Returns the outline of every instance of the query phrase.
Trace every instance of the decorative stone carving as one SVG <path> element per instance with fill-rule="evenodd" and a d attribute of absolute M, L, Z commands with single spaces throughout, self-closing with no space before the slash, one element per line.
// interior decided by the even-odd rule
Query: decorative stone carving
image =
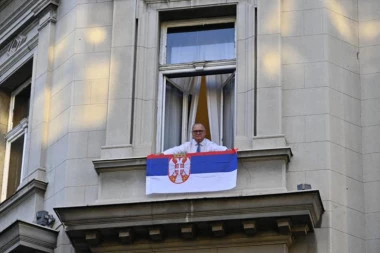
<path fill-rule="evenodd" d="M 181 226 L 181 237 L 185 239 L 191 239 L 195 238 L 196 234 L 196 226 L 193 224 L 185 224 Z"/>
<path fill-rule="evenodd" d="M 225 226 L 223 222 L 216 222 L 212 224 L 211 225 L 211 230 L 214 236 L 217 237 L 221 237 L 225 236 L 226 232 L 225 230 Z"/>
<path fill-rule="evenodd" d="M 152 239 L 150 240 L 157 241 L 162 241 L 164 239 L 163 230 L 160 226 L 156 226 L 149 228 L 149 237 Z"/>
<path fill-rule="evenodd" d="M 277 224 L 279 232 L 279 233 L 284 234 L 290 234 L 292 225 L 291 220 L 288 218 L 281 218 L 283 219 L 279 219 L 277 220 Z"/>
<path fill-rule="evenodd" d="M 125 244 L 128 244 L 133 242 L 134 238 L 134 230 L 130 228 L 125 228 L 127 229 L 123 229 L 118 232 L 118 236 L 121 242 Z"/>
<path fill-rule="evenodd" d="M 99 232 L 100 231 L 90 231 L 85 234 L 85 238 L 86 242 L 90 245 L 96 246 L 97 244 L 98 246 L 101 241 L 101 236 Z"/>
<path fill-rule="evenodd" d="M 26 36 L 22 35 L 18 35 L 9 45 L 9 47 L 7 52 L 8 56 L 10 56 L 14 54 L 26 40 L 27 38 Z"/>
<path fill-rule="evenodd" d="M 246 234 L 248 235 L 252 235 L 256 234 L 257 230 L 256 225 L 256 221 L 252 220 L 246 220 L 248 221 L 243 221 L 242 224 L 243 224 L 243 228 Z"/>

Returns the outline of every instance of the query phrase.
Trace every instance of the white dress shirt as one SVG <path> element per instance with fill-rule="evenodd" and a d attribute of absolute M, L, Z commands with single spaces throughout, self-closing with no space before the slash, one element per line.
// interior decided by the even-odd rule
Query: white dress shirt
<path fill-rule="evenodd" d="M 170 154 L 191 153 L 195 153 L 197 150 L 197 142 L 193 139 L 189 142 L 185 142 L 184 144 L 170 148 L 164 151 L 163 154 L 167 155 Z M 201 152 L 224 151 L 228 148 L 224 146 L 221 146 L 205 138 L 200 144 L 200 148 Z"/>

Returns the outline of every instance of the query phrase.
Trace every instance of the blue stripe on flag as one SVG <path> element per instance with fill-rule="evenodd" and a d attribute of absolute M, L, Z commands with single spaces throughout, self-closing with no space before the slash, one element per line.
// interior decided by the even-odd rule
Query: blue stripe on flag
<path fill-rule="evenodd" d="M 237 153 L 220 154 L 212 155 L 209 152 L 208 155 L 189 156 L 191 160 L 191 174 L 203 173 L 207 173 L 230 172 L 237 169 Z M 147 159 L 147 167 L 146 176 L 163 176 L 168 174 L 168 166 L 171 156 L 169 157 L 159 157 L 155 158 L 153 157 Z"/>

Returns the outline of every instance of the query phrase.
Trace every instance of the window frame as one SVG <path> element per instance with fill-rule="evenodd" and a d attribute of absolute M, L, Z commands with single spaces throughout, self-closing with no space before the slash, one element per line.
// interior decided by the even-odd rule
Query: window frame
<path fill-rule="evenodd" d="M 159 57 L 158 100 L 157 110 L 158 108 L 157 119 L 157 126 L 158 126 L 156 138 L 156 150 L 162 151 L 164 147 L 165 107 L 165 100 L 166 78 L 172 76 L 192 75 L 196 76 L 207 75 L 210 73 L 230 73 L 236 76 L 237 34 L 236 23 L 237 21 L 235 16 L 233 17 L 227 17 L 211 18 L 205 19 L 203 18 L 187 20 L 167 21 L 160 23 L 160 52 Z M 235 28 L 234 41 L 235 49 L 235 59 L 226 60 L 202 61 L 183 63 L 166 64 L 167 32 L 168 28 L 179 27 L 198 26 L 204 24 L 223 24 L 225 23 L 233 23 Z M 182 122 L 181 136 L 183 142 L 188 140 L 188 122 L 184 123 Z M 236 103 L 235 101 L 233 117 L 234 135 L 236 131 Z M 233 85 L 236 87 L 236 77 Z M 234 95 L 236 98 L 236 88 Z M 182 119 L 184 119 L 185 115 L 182 115 Z M 223 120 L 219 123 L 223 125 Z"/>
<path fill-rule="evenodd" d="M 1 194 L 0 199 L 1 202 L 7 198 L 8 192 L 7 192 L 9 180 L 9 171 L 11 151 L 11 145 L 22 136 L 24 137 L 23 145 L 22 158 L 20 173 L 20 183 L 21 185 L 25 167 L 25 156 L 26 148 L 28 133 L 28 125 L 30 114 L 30 103 L 29 106 L 28 117 L 24 118 L 15 126 L 13 124 L 14 109 L 17 95 L 24 91 L 27 87 L 31 86 L 31 78 L 30 78 L 22 84 L 13 91 L 10 96 L 8 119 L 8 126 L 7 133 L 5 137 L 6 141 L 6 146 L 5 151 L 4 162 L 3 177 Z M 30 93 L 29 98 L 32 97 Z"/>

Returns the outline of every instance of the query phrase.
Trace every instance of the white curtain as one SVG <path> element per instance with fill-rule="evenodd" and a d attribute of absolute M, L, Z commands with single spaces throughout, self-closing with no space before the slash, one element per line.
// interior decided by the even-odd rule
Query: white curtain
<path fill-rule="evenodd" d="M 222 74 L 220 75 L 213 75 L 207 76 L 207 90 L 208 94 L 207 98 L 209 121 L 210 129 L 210 133 L 212 141 L 218 144 L 223 144 L 223 135 L 221 127 L 222 127 L 222 122 L 225 122 L 221 109 L 223 108 L 223 104 L 222 93 L 223 87 L 230 74 Z"/>
<path fill-rule="evenodd" d="M 198 107 L 199 96 L 201 84 L 201 76 L 195 76 L 193 80 L 190 92 L 192 94 L 192 98 L 190 102 L 190 107 L 188 125 L 188 139 L 191 139 L 192 137 L 192 132 L 191 134 L 192 127 L 195 122 L 196 118 L 196 115 Z"/>
<path fill-rule="evenodd" d="M 180 144 L 181 140 L 182 112 L 182 108 L 183 94 L 181 90 L 176 87 L 167 80 L 165 89 L 165 111 L 164 134 L 164 150 L 166 149 Z"/>
<path fill-rule="evenodd" d="M 173 97 L 169 98 L 170 102 L 169 102 L 164 105 L 170 107 L 166 107 L 166 113 L 173 113 L 177 117 L 181 116 L 176 113 L 180 112 L 182 116 L 181 117 L 181 124 L 177 126 L 177 130 L 172 129 L 173 133 L 177 137 L 177 131 L 181 131 L 180 143 L 191 139 L 192 136 L 191 133 L 192 126 L 195 122 L 196 114 L 198 106 L 199 94 L 201 83 L 201 76 L 192 76 L 194 77 L 189 77 L 173 78 L 169 81 L 179 90 L 183 93 L 182 100 L 173 102 Z M 191 96 L 191 101 L 187 101 L 190 94 Z M 174 93 L 170 93 L 169 96 L 173 96 Z M 168 136 L 166 132 L 165 130 L 165 136 Z M 172 134 L 168 131 L 169 136 Z M 190 102 L 190 108 L 188 107 Z M 179 121 L 177 118 L 177 122 Z"/>
<path fill-rule="evenodd" d="M 201 76 L 195 76 L 193 77 L 186 77 L 167 79 L 165 106 L 165 137 L 164 148 L 166 148 L 177 145 L 192 138 L 191 130 L 192 126 L 195 122 L 198 106 L 201 83 Z M 206 76 L 207 97 L 207 102 L 211 140 L 216 143 L 225 145 L 229 147 L 233 147 L 234 123 L 234 81 L 233 74 L 220 74 L 218 75 L 210 75 Z M 191 101 L 187 100 L 191 94 Z"/>
<path fill-rule="evenodd" d="M 219 145 L 221 142 L 221 136 L 220 129 L 221 115 L 220 111 L 221 105 L 221 96 L 222 76 L 220 75 L 206 76 L 207 90 L 207 101 L 209 121 L 211 140 Z"/>

